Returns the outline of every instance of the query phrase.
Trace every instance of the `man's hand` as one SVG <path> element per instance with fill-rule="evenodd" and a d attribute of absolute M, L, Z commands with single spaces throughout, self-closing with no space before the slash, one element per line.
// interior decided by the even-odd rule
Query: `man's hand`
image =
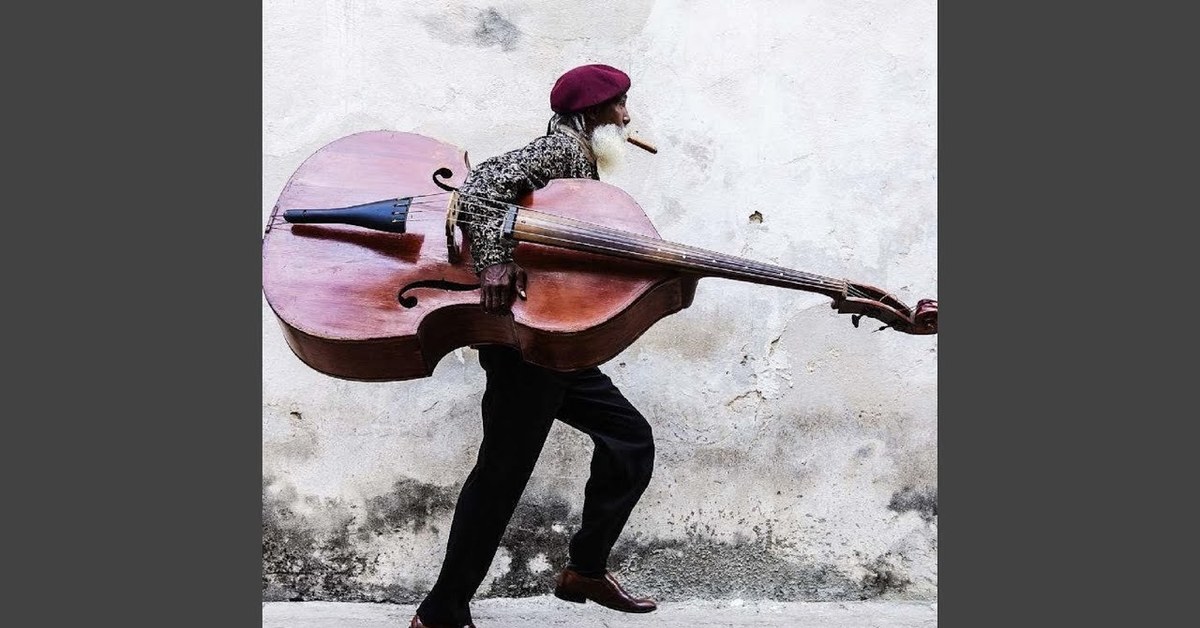
<path fill-rule="evenodd" d="M 527 279 L 526 272 L 514 262 L 493 264 L 487 267 L 480 273 L 481 285 L 481 304 L 485 312 L 493 314 L 500 314 L 508 312 L 514 296 L 514 286 L 517 295 L 524 299 Z"/>

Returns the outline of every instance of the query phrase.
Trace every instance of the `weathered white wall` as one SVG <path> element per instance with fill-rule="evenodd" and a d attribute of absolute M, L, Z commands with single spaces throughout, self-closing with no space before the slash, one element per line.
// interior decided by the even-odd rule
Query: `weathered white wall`
<path fill-rule="evenodd" d="M 635 132 L 660 147 L 659 155 L 633 152 L 623 173 L 605 178 L 636 198 L 666 239 L 886 288 L 908 303 L 937 295 L 936 2 L 913 0 L 612 0 L 608 2 L 265 0 L 263 18 L 263 225 L 289 176 L 310 154 L 334 139 L 363 130 L 386 129 L 422 133 L 465 148 L 474 162 L 524 144 L 546 128 L 549 90 L 558 74 L 575 65 L 601 61 L 627 70 L 633 82 L 628 102 Z M 880 596 L 937 597 L 937 337 L 906 336 L 865 323 L 856 330 L 819 295 L 705 278 L 691 307 L 664 320 L 603 368 L 652 422 L 658 447 L 655 478 L 633 515 L 611 564 L 631 588 L 665 600 L 687 598 L 847 599 Z M 484 378 L 473 350 L 447 355 L 430 379 L 372 384 L 333 380 L 306 367 L 291 354 L 264 299 L 263 355 L 264 598 L 418 600 L 437 572 L 456 490 L 471 466 L 481 432 L 477 412 Z M 481 596 L 545 593 L 578 518 L 591 443 L 560 423 L 554 430 Z"/>

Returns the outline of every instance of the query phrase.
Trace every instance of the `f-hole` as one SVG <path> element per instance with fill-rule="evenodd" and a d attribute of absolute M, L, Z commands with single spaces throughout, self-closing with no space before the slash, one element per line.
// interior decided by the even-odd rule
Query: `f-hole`
<path fill-rule="evenodd" d="M 442 280 L 421 280 L 409 284 L 405 286 L 398 292 L 397 296 L 398 300 L 402 307 L 407 308 L 414 308 L 418 303 L 417 297 L 410 295 L 406 295 L 406 293 L 416 289 L 423 288 L 440 289 L 455 292 L 462 292 L 475 290 L 480 288 L 480 284 L 466 284 L 458 283 Z"/>

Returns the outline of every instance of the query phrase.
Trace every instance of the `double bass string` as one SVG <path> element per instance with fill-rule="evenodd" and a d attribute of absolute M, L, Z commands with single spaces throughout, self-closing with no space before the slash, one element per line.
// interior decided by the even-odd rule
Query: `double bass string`
<path fill-rule="evenodd" d="M 694 247 L 685 247 L 665 240 L 651 238 L 581 221 L 561 218 L 562 222 L 537 221 L 560 229 L 568 236 L 585 236 L 593 239 L 589 244 L 600 250 L 612 253 L 631 252 L 642 260 L 687 266 L 699 270 L 715 270 L 744 275 L 753 278 L 795 283 L 844 292 L 848 287 L 846 283 L 809 273 L 747 261 Z M 489 212 L 460 210 L 459 215 L 465 218 L 482 217 L 497 220 L 503 216 L 499 213 L 511 208 L 526 209 L 521 206 L 460 193 L 460 203 L 469 207 L 493 210 Z M 418 215 L 412 222 L 425 221 L 436 210 L 439 221 L 446 211 L 445 201 L 428 199 L 411 203 L 418 209 L 410 209 L 409 215 Z M 565 244 L 574 244 L 577 240 L 541 235 Z M 435 193 L 427 196 L 443 196 L 449 193 Z M 693 259 L 689 264 L 678 258 Z M 665 252 L 668 256 L 657 255 Z M 670 257 L 671 253 L 680 257 Z"/>
<path fill-rule="evenodd" d="M 665 240 L 651 238 L 581 221 L 556 217 L 563 222 L 533 219 L 540 224 L 547 224 L 563 231 L 565 235 L 587 236 L 593 239 L 587 244 L 601 250 L 617 253 L 635 251 L 640 259 L 687 266 L 679 257 L 697 260 L 692 266 L 742 274 L 750 277 L 805 284 L 846 292 L 852 296 L 870 298 L 851 284 L 806 272 L 753 262 L 749 265 L 738 258 L 708 250 L 680 245 Z M 503 218 L 500 213 L 512 208 L 527 209 L 519 205 L 460 193 L 459 217 L 498 219 Z M 445 197 L 451 192 L 437 192 L 407 197 L 410 201 L 409 216 L 418 215 L 410 222 L 424 222 L 438 213 L 440 222 L 447 210 Z M 569 244 L 576 244 L 575 240 L 552 236 L 541 235 L 541 237 Z M 287 223 L 282 217 L 273 215 L 272 226 Z M 476 211 L 460 209 L 464 205 Z M 640 245 L 654 250 L 637 249 Z"/>
<path fill-rule="evenodd" d="M 547 221 L 529 217 L 527 212 L 526 222 L 536 221 L 559 229 L 567 236 L 582 236 L 592 238 L 591 244 L 603 250 L 614 252 L 634 252 L 641 258 L 666 263 L 681 263 L 678 258 L 661 256 L 656 253 L 674 254 L 682 258 L 690 258 L 699 262 L 689 265 L 702 270 L 706 268 L 741 274 L 758 278 L 799 283 L 841 291 L 846 289 L 846 283 L 821 276 L 776 266 L 754 262 L 707 250 L 631 233 L 582 221 L 548 215 L 556 220 Z M 488 202 L 521 210 L 526 208 L 508 203 L 488 200 Z M 559 242 L 572 243 L 576 241 L 569 238 L 551 237 Z M 465 212 L 469 215 L 479 215 L 478 212 Z M 467 203 L 479 207 L 477 203 Z"/>
<path fill-rule="evenodd" d="M 808 281 L 818 286 L 841 289 L 845 286 L 845 282 L 818 275 L 730 256 L 726 254 L 623 231 L 583 221 L 538 213 L 549 217 L 553 220 L 539 222 L 563 229 L 571 229 L 570 235 L 590 236 L 608 244 L 621 245 L 633 247 L 640 246 L 653 247 L 656 251 L 696 258 L 718 269 L 746 273 L 768 278 Z M 505 203 L 507 207 L 525 208 Z M 656 260 L 672 259 L 653 256 Z"/>
<path fill-rule="evenodd" d="M 648 243 L 636 240 L 599 237 L 589 230 L 562 226 L 554 222 L 548 222 L 551 226 L 560 227 L 561 233 L 549 235 L 542 233 L 536 234 L 540 241 L 547 240 L 565 245 L 580 242 L 570 236 L 593 236 L 591 241 L 583 240 L 584 244 L 592 248 L 614 253 L 632 253 L 635 259 L 650 260 L 695 270 L 720 271 L 751 278 L 776 281 L 841 291 L 846 287 L 841 281 L 835 283 L 823 278 L 807 277 L 788 269 L 766 265 L 749 265 L 730 260 L 712 252 L 693 248 L 681 248 L 665 241 L 655 240 L 649 245 L 655 247 L 653 252 L 637 247 Z M 663 252 L 674 253 L 676 257 L 658 255 Z M 660 242 L 669 246 L 659 246 Z"/>

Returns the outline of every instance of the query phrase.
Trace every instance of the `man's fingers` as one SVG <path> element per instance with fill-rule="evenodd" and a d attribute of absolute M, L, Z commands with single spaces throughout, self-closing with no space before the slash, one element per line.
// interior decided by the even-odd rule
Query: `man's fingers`
<path fill-rule="evenodd" d="M 496 290 L 494 286 L 490 286 L 485 288 L 483 295 L 483 307 L 485 312 L 492 313 L 496 310 Z"/>
<path fill-rule="evenodd" d="M 527 279 L 527 275 L 524 269 L 519 269 L 516 278 L 516 290 L 521 299 L 527 299 L 526 291 Z"/>
<path fill-rule="evenodd" d="M 508 305 L 512 295 L 512 291 L 504 285 L 485 287 L 481 293 L 481 304 L 485 312 L 490 313 L 503 313 L 508 309 Z"/>
<path fill-rule="evenodd" d="M 481 275 L 482 283 L 480 294 L 480 302 L 484 311 L 488 313 L 501 313 L 506 312 L 515 296 L 526 298 L 526 285 L 527 277 L 525 271 L 512 262 L 505 264 L 495 264 L 486 268 Z"/>

